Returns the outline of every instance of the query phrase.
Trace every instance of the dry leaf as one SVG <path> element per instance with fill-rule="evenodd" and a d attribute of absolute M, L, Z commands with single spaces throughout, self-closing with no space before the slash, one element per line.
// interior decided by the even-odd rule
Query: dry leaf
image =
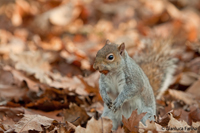
<path fill-rule="evenodd" d="M 16 37 L 11 37 L 11 40 L 10 38 L 9 43 L 5 44 L 1 44 L 0 47 L 0 53 L 3 54 L 8 54 L 12 52 L 13 53 L 20 53 L 24 51 L 25 47 L 25 43 L 20 39 Z"/>
<path fill-rule="evenodd" d="M 125 43 L 127 51 L 131 57 L 146 47 L 146 43 L 152 44 L 153 40 L 168 40 L 173 39 L 172 46 L 169 50 L 172 54 L 174 50 L 178 49 L 173 56 L 178 59 L 174 82 L 171 83 L 170 88 L 173 89 L 166 92 L 158 103 L 158 111 L 159 118 L 157 123 L 146 121 L 146 127 L 139 122 L 140 115 L 135 112 L 134 118 L 125 119 L 124 128 L 119 127 L 116 132 L 155 132 L 177 132 L 168 125 L 176 127 L 183 126 L 186 122 L 191 127 L 199 128 L 200 115 L 199 92 L 200 57 L 199 53 L 200 49 L 200 30 L 199 25 L 200 21 L 199 10 L 200 0 L 192 0 L 148 1 L 142 0 L 136 1 L 102 0 L 98 1 L 92 0 L 66 0 L 62 1 L 58 0 L 0 0 L 0 107 L 0 133 L 7 132 L 15 132 L 12 128 L 14 123 L 18 122 L 23 116 L 18 114 L 36 114 L 57 120 L 61 123 L 52 124 L 51 122 L 45 122 L 49 128 L 45 130 L 45 124 L 41 124 L 42 120 L 35 118 L 26 123 L 31 124 L 32 131 L 24 131 L 27 132 L 51 132 L 64 133 L 83 132 L 88 132 L 111 133 L 111 122 L 101 119 L 97 121 L 92 118 L 89 122 L 88 117 L 98 117 L 103 112 L 102 100 L 98 88 L 99 72 L 95 72 L 92 68 L 95 56 L 98 50 L 102 48 L 107 38 L 117 44 Z M 72 123 L 85 125 L 88 121 L 87 128 L 75 127 Z M 156 45 L 149 50 L 156 49 L 163 54 L 168 51 L 164 48 L 161 52 Z M 31 123 L 35 120 L 35 124 L 45 131 L 37 131 L 35 125 Z M 63 122 L 62 116 L 65 115 L 66 120 L 71 122 Z M 146 62 L 148 58 L 144 57 L 140 62 Z M 195 130 L 187 129 L 187 132 L 198 132 Z M 77 104 L 69 108 L 70 103 Z M 63 108 L 68 109 L 62 114 Z M 158 67 L 164 64 L 158 62 Z M 168 114 L 170 111 L 174 118 Z M 157 79 L 158 82 L 164 75 Z M 158 84 L 152 83 L 152 87 Z M 162 58 L 164 62 L 167 58 Z M 21 108 L 12 108 L 14 107 L 23 107 Z M 153 68 L 157 68 L 156 64 Z M 129 131 L 128 127 L 133 131 Z"/>
<path fill-rule="evenodd" d="M 187 86 L 189 86 L 195 82 L 198 78 L 198 75 L 194 73 L 190 72 L 184 72 L 186 73 L 182 73 L 181 77 L 180 84 Z"/>
<path fill-rule="evenodd" d="M 59 133 L 74 133 L 75 131 L 76 126 L 75 126 L 71 123 L 67 122 L 63 124 L 62 123 L 56 127 L 51 131 L 48 133 L 56 133 L 54 132 Z"/>
<path fill-rule="evenodd" d="M 197 133 L 195 132 L 199 131 L 200 127 L 200 122 L 193 122 L 192 125 L 193 126 L 189 129 L 186 130 L 189 131 L 192 133 Z"/>
<path fill-rule="evenodd" d="M 102 98 L 101 98 L 97 84 L 96 83 L 94 87 L 88 84 L 90 84 L 89 80 L 88 82 L 87 82 L 81 77 L 79 75 L 79 78 L 84 86 L 85 86 L 85 91 L 87 91 L 89 93 L 94 93 L 96 95 L 96 99 L 99 101 L 100 99 L 102 102 Z M 89 77 L 87 78 L 89 79 Z M 97 83 L 97 80 L 96 81 Z"/>
<path fill-rule="evenodd" d="M 129 129 L 127 130 L 134 132 L 132 133 L 137 133 L 139 128 L 139 123 L 140 121 L 146 113 L 142 113 L 138 115 L 137 112 L 137 110 L 134 110 L 129 118 L 127 120 L 122 114 L 122 121 L 125 127 Z"/>
<path fill-rule="evenodd" d="M 171 112 L 174 118 L 180 121 L 180 120 L 184 120 L 185 121 L 190 125 L 192 124 L 192 120 L 190 116 L 188 115 L 191 113 L 184 110 L 181 108 L 178 109 L 175 109 Z"/>
<path fill-rule="evenodd" d="M 192 121 L 196 122 L 200 121 L 200 109 L 198 108 L 194 110 L 189 113 L 189 117 L 193 120 Z"/>
<path fill-rule="evenodd" d="M 15 80 L 16 84 L 21 84 L 24 80 L 26 82 L 28 87 L 29 87 L 30 90 L 35 92 L 39 91 L 39 87 L 38 83 L 37 83 L 30 79 L 25 76 L 25 75 L 14 69 L 9 66 L 5 66 L 3 69 L 7 71 L 10 71 L 11 72 L 13 76 L 16 81 Z"/>
<path fill-rule="evenodd" d="M 89 105 L 91 106 L 86 109 L 89 110 L 91 112 L 95 111 L 94 110 L 98 112 L 100 114 L 104 113 L 103 112 L 104 107 L 103 106 L 100 102 L 96 102 L 94 103 L 91 105 Z"/>
<path fill-rule="evenodd" d="M 0 102 L 2 102 L 4 100 L 9 101 L 13 99 L 14 99 L 15 102 L 19 102 L 19 98 L 20 99 L 26 94 L 27 90 L 27 89 L 15 86 L 4 85 L 0 84 Z"/>
<path fill-rule="evenodd" d="M 43 126 L 46 128 L 47 128 L 51 126 L 53 122 L 57 122 L 55 120 L 44 116 L 38 115 L 31 115 L 25 114 L 23 118 L 16 124 L 15 125 L 14 130 L 19 133 L 31 130 L 42 131 L 43 131 L 42 125 Z"/>
<path fill-rule="evenodd" d="M 24 112 L 23 108 L 18 108 L 4 107 L 0 107 L 0 120 L 4 118 L 5 117 L 10 118 L 15 122 L 19 121 L 22 117 L 21 113 L 22 114 L 24 114 Z"/>
<path fill-rule="evenodd" d="M 200 57 L 196 57 L 198 58 L 194 58 L 193 60 L 190 60 L 190 62 L 186 64 L 188 69 L 193 72 L 198 76 L 196 77 L 199 77 L 200 71 Z M 200 51 L 200 44 L 198 47 Z"/>
<path fill-rule="evenodd" d="M 72 123 L 76 126 L 86 123 L 86 122 L 89 118 L 89 117 L 86 112 L 84 108 L 80 107 L 75 104 L 70 104 L 69 107 L 69 109 L 65 109 L 63 110 L 64 120 Z"/>
<path fill-rule="evenodd" d="M 7 101 L 14 100 L 16 102 L 20 101 L 18 100 L 20 99 L 26 94 L 27 90 L 27 89 L 20 87 L 22 86 L 18 86 L 17 87 L 16 82 L 11 72 L 5 70 L 0 68 L 0 103 L 1 101 L 0 105 L 3 105 L 3 100 L 6 104 Z M 17 94 L 19 95 L 16 95 Z"/>
<path fill-rule="evenodd" d="M 6 118 L 6 120 L 5 118 L 3 122 L 1 122 L 3 126 L 4 129 L 7 130 L 12 129 L 14 126 L 15 122 L 10 118 Z"/>
<path fill-rule="evenodd" d="M 98 84 L 99 81 L 100 73 L 97 71 L 88 76 L 83 79 L 89 84 L 87 85 L 89 85 L 93 87 L 94 87 L 98 86 L 99 82 Z"/>
<path fill-rule="evenodd" d="M 63 120 L 64 119 L 60 116 L 58 115 L 63 112 L 61 111 L 63 110 L 57 110 L 49 112 L 45 112 L 40 110 L 28 109 L 24 109 L 26 115 L 27 114 L 34 115 L 38 114 L 42 116 L 47 116 L 45 117 L 51 118 L 58 121 L 58 122 L 62 122 Z"/>
<path fill-rule="evenodd" d="M 200 93 L 196 93 L 199 92 L 200 92 L 200 77 L 192 86 L 188 88 L 186 92 L 187 92 L 193 95 L 198 99 L 200 99 Z"/>
<path fill-rule="evenodd" d="M 80 9 L 71 1 L 70 2 L 64 5 L 60 6 L 55 9 L 51 10 L 49 16 L 49 20 L 52 24 L 56 25 L 63 26 L 67 24 L 76 18 L 80 13 Z"/>
<path fill-rule="evenodd" d="M 37 27 L 37 29 L 33 29 L 37 31 L 37 32 L 41 32 L 43 33 L 50 30 L 52 26 L 51 24 L 57 25 L 60 26 L 64 26 L 68 24 L 74 20 L 76 18 L 77 18 L 80 13 L 80 9 L 77 6 L 75 1 L 70 0 L 65 4 L 52 9 L 45 12 L 41 14 L 36 17 L 35 18 L 33 22 L 33 28 Z"/>
<path fill-rule="evenodd" d="M 182 91 L 175 90 L 169 89 L 168 91 L 170 95 L 176 99 L 184 101 L 185 103 L 190 105 L 195 103 L 196 105 L 197 101 L 195 99 L 196 97 L 195 96 L 188 93 L 186 93 Z"/>
<path fill-rule="evenodd" d="M 60 127 L 56 127 L 51 131 L 48 133 L 70 133 L 75 131 L 73 130 L 72 130 L 68 129 L 70 130 L 66 129 L 66 127 L 62 125 L 58 126 Z"/>
<path fill-rule="evenodd" d="M 39 99 L 36 101 L 31 102 L 25 105 L 25 107 L 39 109 L 45 111 L 47 111 L 58 110 L 69 106 L 69 103 L 66 101 L 63 102 L 63 103 L 59 101 L 54 100 L 46 96 L 43 96 L 45 97 Z"/>
<path fill-rule="evenodd" d="M 168 124 L 168 128 L 174 128 L 170 130 L 175 131 L 186 131 L 184 132 L 188 131 L 185 129 L 191 127 L 186 123 L 188 122 L 183 121 L 179 121 L 175 119 L 171 113 L 169 114 L 170 116 L 170 120 Z"/>
<path fill-rule="evenodd" d="M 144 126 L 140 121 L 139 126 L 139 132 L 149 131 L 156 132 L 161 129 L 161 126 L 157 124 L 153 121 L 150 122 L 148 119 L 146 122 L 146 126 Z"/>
<path fill-rule="evenodd" d="M 70 78 L 61 76 L 59 73 L 54 73 L 50 72 L 50 66 L 46 59 L 45 54 L 43 54 L 40 52 L 34 52 L 28 51 L 23 53 L 15 55 L 11 54 L 12 61 L 13 60 L 17 62 L 15 66 L 16 68 L 16 69 L 25 71 L 28 74 L 33 74 L 37 80 L 38 78 L 42 84 L 43 83 L 47 84 L 52 87 L 59 88 L 66 88 L 70 90 L 70 91 L 74 90 L 79 94 L 85 95 L 89 94 L 85 91 L 84 90 L 84 86 L 80 80 L 76 77 Z M 26 79 L 25 80 L 29 83 L 33 85 L 34 85 L 30 80 Z M 37 87 L 36 85 L 35 87 Z"/>
<path fill-rule="evenodd" d="M 49 64 L 45 59 L 44 54 L 43 54 L 40 52 L 33 52 L 29 51 L 18 54 L 12 54 L 12 52 L 10 56 L 12 60 L 16 62 L 15 67 L 16 69 L 24 71 L 28 74 L 32 74 L 36 77 L 35 78 L 40 80 L 40 82 L 45 83 L 51 83 L 52 81 L 48 75 L 47 75 L 50 69 L 50 65 Z"/>
<path fill-rule="evenodd" d="M 98 133 L 103 133 L 101 132 L 106 133 L 107 133 L 111 132 L 112 126 L 112 121 L 110 119 L 106 118 L 100 118 L 98 121 L 96 120 L 92 117 L 92 119 L 88 121 L 86 128 L 85 128 L 78 126 L 75 131 L 75 133 L 95 133 L 93 132 Z"/>

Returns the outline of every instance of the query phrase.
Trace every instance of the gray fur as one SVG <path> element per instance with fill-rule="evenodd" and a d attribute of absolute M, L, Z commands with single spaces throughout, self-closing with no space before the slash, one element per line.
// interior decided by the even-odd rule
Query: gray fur
<path fill-rule="evenodd" d="M 113 130 L 117 130 L 118 126 L 122 124 L 122 115 L 123 115 L 128 119 L 131 115 L 132 111 L 136 110 L 136 108 L 139 115 L 143 112 L 147 112 L 147 113 L 143 118 L 141 121 L 145 126 L 146 119 L 153 120 L 154 120 L 154 116 L 156 113 L 156 108 L 155 99 L 152 88 L 150 84 L 148 79 L 142 70 L 128 54 L 125 50 L 123 56 L 121 56 L 122 59 L 120 63 L 118 68 L 111 71 L 106 75 L 102 74 L 101 74 L 99 82 L 100 92 L 104 102 L 104 110 L 102 116 L 103 117 L 108 117 L 112 120 L 113 124 Z"/>

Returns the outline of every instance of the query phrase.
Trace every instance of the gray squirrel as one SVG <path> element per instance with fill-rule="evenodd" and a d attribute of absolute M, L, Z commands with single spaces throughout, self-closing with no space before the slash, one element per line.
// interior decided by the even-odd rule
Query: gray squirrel
<path fill-rule="evenodd" d="M 122 123 L 122 115 L 128 119 L 131 115 L 132 111 L 137 109 L 137 113 L 140 114 L 146 112 L 145 116 L 142 118 L 141 122 L 145 125 L 146 120 L 149 119 L 150 121 L 154 120 L 154 116 L 156 115 L 156 107 L 155 96 L 158 96 L 158 90 L 162 90 L 162 92 L 167 89 L 172 73 L 173 75 L 174 67 L 173 61 L 170 58 L 166 57 L 164 53 L 155 50 L 148 53 L 149 57 L 143 55 L 136 57 L 135 61 L 130 57 L 125 49 L 125 44 L 123 43 L 119 46 L 107 40 L 104 47 L 98 51 L 93 66 L 94 69 L 98 70 L 101 74 L 99 81 L 99 87 L 101 96 L 104 102 L 104 108 L 103 113 L 101 117 L 107 117 L 111 119 L 113 124 L 112 130 L 116 130 Z"/>

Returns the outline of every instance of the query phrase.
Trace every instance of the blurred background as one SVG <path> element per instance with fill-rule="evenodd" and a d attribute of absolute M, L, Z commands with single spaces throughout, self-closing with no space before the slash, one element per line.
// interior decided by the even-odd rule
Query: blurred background
<path fill-rule="evenodd" d="M 200 79 L 200 0 L 0 0 L 0 105 L 7 107 L 22 107 L 44 111 L 48 111 L 59 110 L 63 108 L 69 108 L 69 103 L 75 103 L 79 106 L 84 107 L 89 115 L 93 117 L 95 110 L 101 114 L 103 108 L 102 104 L 102 100 L 98 92 L 98 81 L 99 73 L 94 71 L 92 66 L 96 53 L 105 43 L 107 39 L 118 44 L 125 42 L 128 53 L 132 56 L 143 49 L 145 45 L 153 40 L 173 40 L 173 47 L 178 50 L 175 57 L 179 60 L 170 89 L 179 90 L 184 93 L 173 95 L 176 92 L 168 92 L 173 98 L 184 101 L 184 104 L 175 104 L 182 108 L 187 104 L 196 103 L 195 98 L 199 99 L 200 95 Z M 187 95 L 189 93 L 194 95 L 192 97 Z M 50 118 L 55 115 L 49 115 Z"/>
<path fill-rule="evenodd" d="M 9 58 L 11 54 L 21 54 L 28 51 L 33 52 L 42 52 L 40 56 L 44 56 L 45 52 L 50 52 L 51 57 L 44 57 L 51 65 L 51 71 L 58 71 L 63 75 L 71 76 L 80 74 L 84 76 L 90 74 L 94 71 L 91 67 L 96 53 L 103 45 L 107 39 L 118 44 L 124 42 L 130 55 L 134 55 L 134 53 L 143 47 L 147 38 L 154 39 L 162 38 L 163 39 L 173 39 L 175 44 L 179 46 L 183 50 L 185 54 L 181 54 L 179 58 L 188 61 L 194 58 L 195 52 L 199 53 L 200 25 L 200 19 L 199 15 L 200 11 L 200 0 L 155 0 L 151 1 L 147 0 L 92 0 L 13 0 L 0 0 L 0 57 L 3 63 L 10 63 L 10 59 L 15 61 L 14 57 Z"/>

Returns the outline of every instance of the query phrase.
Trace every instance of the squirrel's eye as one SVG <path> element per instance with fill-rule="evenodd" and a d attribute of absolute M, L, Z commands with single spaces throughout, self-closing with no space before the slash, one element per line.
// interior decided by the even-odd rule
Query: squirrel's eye
<path fill-rule="evenodd" d="M 114 60 L 114 55 L 112 53 L 107 56 L 107 60 L 112 61 Z"/>
<path fill-rule="evenodd" d="M 107 58 L 110 60 L 112 60 L 114 58 L 113 55 L 111 55 Z"/>

